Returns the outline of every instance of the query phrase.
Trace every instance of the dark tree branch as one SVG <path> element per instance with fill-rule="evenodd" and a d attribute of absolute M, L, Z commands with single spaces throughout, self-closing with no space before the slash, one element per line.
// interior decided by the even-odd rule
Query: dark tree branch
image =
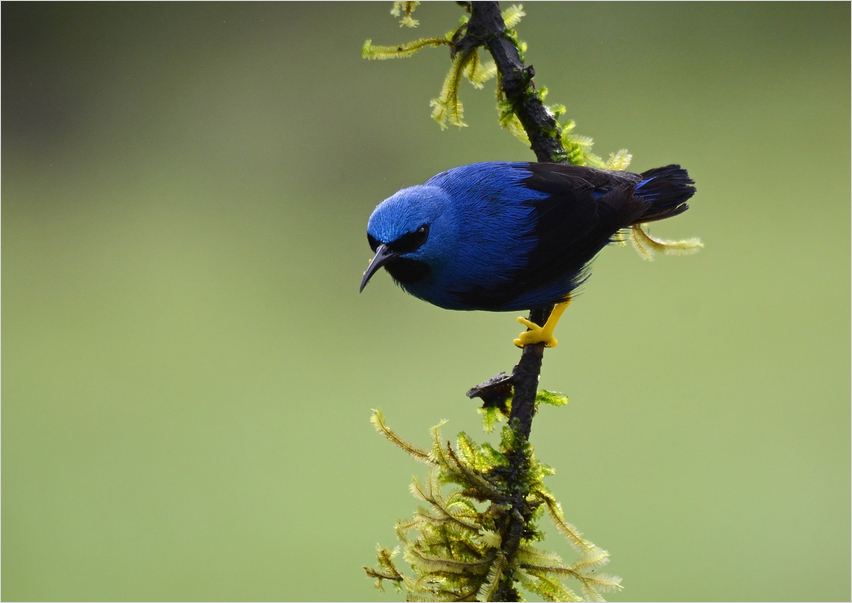
<path fill-rule="evenodd" d="M 567 154 L 559 139 L 559 126 L 536 94 L 533 79 L 535 72 L 532 66 L 525 66 L 515 42 L 509 37 L 497 2 L 477 1 L 470 3 L 471 17 L 461 38 L 454 44 L 453 53 L 466 52 L 480 46 L 487 48 L 496 63 L 503 91 L 528 135 L 532 150 L 540 162 L 567 162 Z M 509 378 L 500 375 L 468 391 L 468 397 L 481 397 L 486 404 L 506 399 L 507 382 L 511 382 L 514 392 L 509 422 L 520 440 L 509 460 L 509 473 L 520 477 L 524 472 L 528 454 L 527 447 L 535 411 L 535 401 L 543 358 L 544 344 L 525 346 L 519 361 Z M 525 494 L 520 487 L 513 497 L 512 508 L 508 513 L 501 549 L 508 562 L 513 559 L 518 549 L 526 522 L 530 520 L 533 511 L 525 500 Z M 494 600 L 503 601 L 517 601 L 519 595 L 510 576 L 504 576 Z M 543 326 L 551 311 L 551 307 L 531 310 L 529 320 Z"/>

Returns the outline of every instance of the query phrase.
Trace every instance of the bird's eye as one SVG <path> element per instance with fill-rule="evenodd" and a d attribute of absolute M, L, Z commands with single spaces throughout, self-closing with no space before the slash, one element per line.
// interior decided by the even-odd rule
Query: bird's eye
<path fill-rule="evenodd" d="M 415 232 L 415 240 L 419 246 L 425 243 L 428 237 L 429 233 L 429 224 L 425 224 L 418 228 Z"/>
<path fill-rule="evenodd" d="M 389 246 L 395 253 L 401 254 L 412 253 L 422 246 L 427 240 L 429 233 L 429 225 L 425 224 L 414 231 L 410 231 L 406 233 L 390 243 Z"/>

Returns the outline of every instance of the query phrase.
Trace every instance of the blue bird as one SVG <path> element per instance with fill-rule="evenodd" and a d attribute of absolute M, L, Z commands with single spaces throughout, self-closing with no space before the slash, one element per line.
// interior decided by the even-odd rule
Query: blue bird
<path fill-rule="evenodd" d="M 362 278 L 361 292 L 379 268 L 384 267 L 398 285 L 410 294 L 442 308 L 454 310 L 519 311 L 556 306 L 543 328 L 523 318 L 517 319 L 530 329 L 514 341 L 519 346 L 543 342 L 548 348 L 557 345 L 552 330 L 570 301 L 572 292 L 588 278 L 590 260 L 625 228 L 674 216 L 687 210 L 687 200 L 695 193 L 694 182 L 680 165 L 669 165 L 639 174 L 552 163 L 486 162 L 455 168 L 434 176 L 424 184 L 403 189 L 378 205 L 370 217 L 367 230 L 369 244 L 375 254 Z"/>

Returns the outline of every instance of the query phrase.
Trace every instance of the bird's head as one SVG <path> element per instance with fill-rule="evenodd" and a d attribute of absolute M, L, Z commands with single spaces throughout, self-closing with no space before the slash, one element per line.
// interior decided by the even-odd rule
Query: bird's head
<path fill-rule="evenodd" d="M 425 278 L 449 252 L 443 242 L 452 237 L 452 225 L 447 216 L 449 201 L 443 190 L 437 187 L 421 185 L 402 190 L 384 201 L 375 209 L 369 220 L 367 231 L 369 243 L 375 254 L 363 276 L 360 291 L 364 289 L 370 279 L 381 267 L 385 267 L 397 281 L 403 284 L 411 284 Z"/>

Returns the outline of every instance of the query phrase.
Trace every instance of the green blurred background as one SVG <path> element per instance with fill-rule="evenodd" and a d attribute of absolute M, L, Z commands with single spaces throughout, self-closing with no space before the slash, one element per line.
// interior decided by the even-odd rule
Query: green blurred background
<path fill-rule="evenodd" d="M 382 407 L 390 425 L 419 445 L 428 445 L 428 428 L 445 417 L 448 437 L 461 430 L 485 439 L 467 389 L 517 362 L 515 314 L 445 312 L 399 292 L 385 273 L 357 294 L 368 257 L 365 222 L 379 200 L 450 167 L 485 160 L 533 160 L 533 154 L 496 125 L 493 90 L 462 89 L 469 128 L 441 132 L 428 115 L 449 63 L 447 50 L 427 50 L 405 61 L 362 61 L 361 43 L 390 44 L 452 30 L 463 10 L 453 3 L 423 5 L 418 30 L 400 29 L 387 4 L 72 4 L 2 3 L 2 598 L 26 600 L 291 600 L 400 599 L 374 590 L 360 566 L 373 563 L 375 542 L 394 545 L 393 522 L 413 513 L 408 480 L 426 471 L 376 434 L 368 421 L 371 407 Z M 559 470 L 549 481 L 571 521 L 613 556 L 609 571 L 623 577 L 626 590 L 611 600 L 849 600 L 850 594 L 850 4 L 529 4 L 518 30 L 550 102 L 563 103 L 600 156 L 627 147 L 636 172 L 677 161 L 688 168 L 699 188 L 689 212 L 652 230 L 665 238 L 701 237 L 707 247 L 697 255 L 644 261 L 631 249 L 608 248 L 558 329 L 560 347 L 546 354 L 541 386 L 568 394 L 568 407 L 543 409 L 532 434 L 538 456 Z M 555 535 L 544 544 L 571 558 L 570 548 Z"/>

